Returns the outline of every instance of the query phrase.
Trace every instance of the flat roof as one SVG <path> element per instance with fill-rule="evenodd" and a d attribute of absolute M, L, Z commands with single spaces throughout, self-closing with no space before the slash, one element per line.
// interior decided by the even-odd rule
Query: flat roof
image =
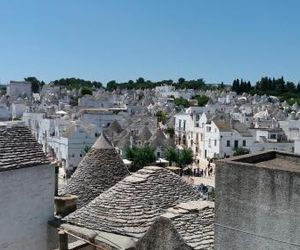
<path fill-rule="evenodd" d="M 265 151 L 265 152 L 254 154 L 249 154 L 241 156 L 235 157 L 230 158 L 217 161 L 217 166 L 223 163 L 228 164 L 239 166 L 249 166 L 269 169 L 276 170 L 295 172 L 300 173 L 300 155 L 289 153 L 278 151 Z"/>

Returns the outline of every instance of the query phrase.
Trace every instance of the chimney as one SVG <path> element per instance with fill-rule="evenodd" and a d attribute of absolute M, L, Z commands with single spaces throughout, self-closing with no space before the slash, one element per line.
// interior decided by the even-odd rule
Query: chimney
<path fill-rule="evenodd" d="M 77 209 L 77 202 L 76 202 L 78 197 L 74 195 L 66 195 L 64 196 L 56 196 L 55 199 L 55 214 L 58 215 L 63 216 L 63 217 L 73 212 Z"/>

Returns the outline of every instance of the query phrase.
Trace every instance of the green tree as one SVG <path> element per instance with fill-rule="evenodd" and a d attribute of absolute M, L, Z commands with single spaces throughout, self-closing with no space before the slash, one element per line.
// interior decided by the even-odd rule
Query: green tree
<path fill-rule="evenodd" d="M 190 105 L 188 100 L 181 97 L 180 98 L 176 98 L 175 97 L 174 102 L 176 106 L 181 106 L 185 108 L 189 107 Z"/>
<path fill-rule="evenodd" d="M 169 165 L 172 165 L 173 162 L 176 162 L 177 164 L 178 160 L 178 154 L 177 150 L 171 147 L 167 148 L 165 152 L 165 156 L 166 160 L 170 161 L 169 162 Z"/>
<path fill-rule="evenodd" d="M 173 127 L 167 127 L 165 131 L 165 133 L 169 135 L 171 137 L 173 137 L 175 135 L 175 131 Z"/>
<path fill-rule="evenodd" d="M 185 78 L 182 78 L 182 77 L 178 79 L 178 84 L 183 84 L 185 82 Z"/>
<path fill-rule="evenodd" d="M 106 86 L 106 89 L 110 91 L 117 89 L 118 85 L 115 80 L 112 80 L 108 82 Z"/>
<path fill-rule="evenodd" d="M 204 95 L 199 95 L 201 96 L 196 96 L 196 99 L 198 103 L 198 106 L 202 107 L 206 105 L 208 102 L 210 98 L 208 96 Z"/>
<path fill-rule="evenodd" d="M 139 77 L 136 81 L 136 83 L 140 84 L 145 83 L 145 81 L 143 77 Z"/>
<path fill-rule="evenodd" d="M 92 95 L 92 90 L 86 87 L 85 87 L 81 89 L 81 94 L 82 96 L 87 95 Z"/>
<path fill-rule="evenodd" d="M 155 154 L 154 149 L 148 146 L 143 146 L 145 147 L 138 147 L 128 148 L 125 152 L 125 157 L 133 162 L 133 168 L 131 168 L 135 171 L 151 163 L 155 162 L 156 158 Z"/>
<path fill-rule="evenodd" d="M 32 91 L 34 93 L 39 93 L 41 85 L 41 83 L 36 77 L 30 76 L 31 77 L 24 78 L 24 80 L 31 83 Z"/>
<path fill-rule="evenodd" d="M 83 87 L 91 88 L 100 88 L 102 87 L 102 83 L 101 82 L 82 80 L 84 79 L 72 78 L 63 78 L 54 81 L 51 83 L 57 86 L 64 86 L 68 88 L 69 89 L 79 89 Z"/>
<path fill-rule="evenodd" d="M 179 165 L 184 167 L 185 166 L 192 163 L 193 161 L 193 153 L 191 149 L 183 149 L 179 151 L 179 156 L 178 161 Z"/>
<path fill-rule="evenodd" d="M 161 123 L 165 124 L 168 118 L 168 114 L 167 113 L 162 111 L 158 111 L 156 114 L 157 117 L 159 122 L 163 122 Z"/>

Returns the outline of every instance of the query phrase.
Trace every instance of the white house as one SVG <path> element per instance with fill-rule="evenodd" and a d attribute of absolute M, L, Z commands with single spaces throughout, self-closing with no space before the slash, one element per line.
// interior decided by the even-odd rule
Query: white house
<path fill-rule="evenodd" d="M 10 98 L 11 101 L 16 100 L 20 97 L 24 97 L 31 98 L 32 94 L 31 84 L 30 82 L 22 81 L 10 81 L 7 87 L 7 94 Z"/>
<path fill-rule="evenodd" d="M 41 149 L 41 147 L 34 139 L 30 132 L 24 125 L 10 123 L 8 124 L 1 124 L 0 129 L 0 142 L 1 146 L 0 155 L 0 249 L 13 250 L 45 250 L 50 249 L 48 242 L 48 221 L 53 219 L 54 213 L 55 172 L 54 166 L 49 163 Z"/>
<path fill-rule="evenodd" d="M 298 138 L 300 138 L 300 120 L 287 120 L 283 121 L 279 121 L 280 127 L 282 128 L 286 135 L 288 140 L 294 140 Z"/>
<path fill-rule="evenodd" d="M 212 120 L 205 125 L 204 158 L 222 158 L 234 155 L 233 154 L 235 149 L 240 148 L 249 148 L 254 141 L 252 136 L 245 126 L 239 122 L 231 119 L 230 120 L 224 119 L 217 119 Z"/>

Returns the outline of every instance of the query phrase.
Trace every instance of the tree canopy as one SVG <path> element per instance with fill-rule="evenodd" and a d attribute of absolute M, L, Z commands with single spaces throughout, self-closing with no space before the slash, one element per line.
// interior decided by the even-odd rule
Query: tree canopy
<path fill-rule="evenodd" d="M 281 101 L 286 100 L 290 104 L 297 102 L 300 104 L 300 83 L 296 84 L 290 81 L 285 81 L 283 77 L 277 78 L 263 77 L 258 81 L 256 82 L 255 86 L 251 85 L 250 81 L 245 81 L 238 79 L 234 79 L 231 89 L 239 94 L 243 93 L 243 92 L 252 94 L 265 95 L 263 94 L 274 96 L 278 96 Z"/>
<path fill-rule="evenodd" d="M 63 79 L 56 80 L 51 83 L 58 86 L 65 86 L 70 89 L 78 89 L 83 87 L 88 88 L 101 88 L 103 83 L 95 81 L 91 81 L 75 78 L 61 78 Z"/>
<path fill-rule="evenodd" d="M 186 99 L 182 97 L 178 97 L 180 98 L 175 98 L 174 101 L 175 105 L 181 107 L 188 108 L 190 105 L 189 101 Z"/>
<path fill-rule="evenodd" d="M 156 114 L 158 121 L 158 122 L 162 122 L 162 124 L 165 124 L 168 118 L 168 114 L 166 112 L 162 111 L 157 111 Z"/>
<path fill-rule="evenodd" d="M 146 80 L 142 77 L 140 77 L 134 81 L 132 80 L 127 81 L 129 82 L 118 83 L 114 80 L 109 81 L 107 84 L 106 89 L 110 91 L 117 89 L 117 88 L 122 89 L 151 89 L 157 87 L 155 86 L 170 85 L 175 86 L 176 89 L 210 89 L 213 87 L 210 85 L 205 83 L 203 79 L 191 80 L 187 80 L 183 77 L 179 78 L 177 82 L 175 82 L 171 79 L 167 80 L 155 81 Z"/>
<path fill-rule="evenodd" d="M 39 93 L 42 87 L 45 83 L 43 81 L 39 81 L 36 77 L 31 76 L 29 77 L 24 78 L 24 80 L 31 83 L 32 92 L 35 93 Z"/>
<path fill-rule="evenodd" d="M 125 157 L 129 160 L 133 162 L 133 170 L 135 171 L 151 163 L 155 162 L 156 158 L 154 151 L 154 149 L 148 146 L 143 146 L 145 147 L 135 147 L 126 149 L 125 153 Z"/>
<path fill-rule="evenodd" d="M 197 100 L 198 106 L 202 107 L 206 105 L 208 102 L 210 98 L 208 96 L 204 95 L 199 95 L 201 96 L 196 96 L 195 99 Z"/>
<path fill-rule="evenodd" d="M 178 164 L 179 166 L 183 167 L 192 163 L 193 161 L 193 152 L 191 149 L 187 149 L 177 150 L 173 148 L 170 147 L 169 149 L 168 147 L 165 153 L 165 157 L 170 163 L 174 162 Z"/>

